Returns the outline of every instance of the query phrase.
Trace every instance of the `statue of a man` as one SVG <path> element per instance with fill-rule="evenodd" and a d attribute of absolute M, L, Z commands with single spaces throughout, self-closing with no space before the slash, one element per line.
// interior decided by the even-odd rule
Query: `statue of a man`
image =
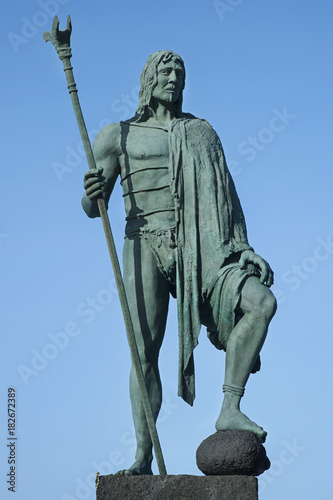
<path fill-rule="evenodd" d="M 125 287 L 146 384 L 155 420 L 158 416 L 162 400 L 162 390 L 158 365 L 159 351 L 164 337 L 170 293 L 177 298 L 179 333 L 179 395 L 192 406 L 195 395 L 193 350 L 197 344 L 201 325 L 206 325 L 210 339 L 215 346 L 226 351 L 226 358 L 223 405 L 216 423 L 216 430 L 248 430 L 264 441 L 267 433 L 240 411 L 240 401 L 250 374 L 260 370 L 259 353 L 266 337 L 268 325 L 276 310 L 276 299 L 269 289 L 273 282 L 273 274 L 268 263 L 255 253 L 248 243 L 244 217 L 234 185 L 226 165 L 221 144 L 217 135 L 208 123 L 182 111 L 182 99 L 185 82 L 185 66 L 180 56 L 170 51 L 159 51 L 150 56 L 142 72 L 138 111 L 134 117 L 124 122 L 109 124 L 99 132 L 93 147 L 97 168 L 86 173 L 84 186 L 86 191 L 82 201 L 83 208 L 89 217 L 98 217 L 97 198 L 102 195 L 107 205 L 118 175 L 122 183 L 127 223 L 123 254 Z M 137 443 L 135 462 L 124 474 L 151 474 L 152 444 L 145 417 L 135 372 L 132 367 L 130 378 L 130 393 Z"/>

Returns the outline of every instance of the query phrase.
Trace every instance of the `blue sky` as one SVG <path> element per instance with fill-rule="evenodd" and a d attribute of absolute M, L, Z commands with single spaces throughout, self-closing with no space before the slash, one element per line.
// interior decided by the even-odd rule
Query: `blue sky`
<path fill-rule="evenodd" d="M 51 44 L 43 43 L 43 31 L 51 29 L 53 13 L 57 13 L 64 29 L 68 12 L 72 18 L 72 63 L 87 126 L 92 138 L 103 125 L 130 117 L 136 109 L 140 72 L 149 54 L 160 49 L 173 49 L 184 58 L 187 74 L 183 109 L 208 120 L 221 138 L 246 217 L 250 244 L 270 263 L 275 272 L 274 290 L 280 305 L 262 352 L 262 370 L 249 380 L 241 409 L 268 431 L 266 448 L 273 467 L 259 479 L 261 500 L 299 499 L 310 500 L 328 498 L 331 468 L 332 364 L 331 282 L 333 267 L 332 190 L 332 6 L 331 2 L 240 0 L 211 1 L 197 0 L 122 2 L 61 0 L 15 1 L 2 5 L 1 28 L 2 65 L 1 122 L 3 178 L 0 235 L 2 302 L 1 326 L 0 393 L 0 498 L 13 498 L 7 488 L 5 475 L 9 472 L 7 438 L 7 388 L 15 388 L 17 405 L 16 500 L 94 500 L 94 472 L 110 473 L 133 463 L 133 429 L 128 391 L 130 358 L 112 271 L 100 221 L 87 219 L 81 208 L 82 180 L 87 168 L 61 65 Z M 203 328 L 195 354 L 197 395 L 193 409 L 177 397 L 177 337 L 176 304 L 172 302 L 160 363 L 165 400 L 158 428 L 168 474 L 200 474 L 195 463 L 195 449 L 213 430 L 222 400 L 224 356 L 209 343 Z M 108 209 L 120 257 L 124 228 L 123 203 L 118 182 Z"/>

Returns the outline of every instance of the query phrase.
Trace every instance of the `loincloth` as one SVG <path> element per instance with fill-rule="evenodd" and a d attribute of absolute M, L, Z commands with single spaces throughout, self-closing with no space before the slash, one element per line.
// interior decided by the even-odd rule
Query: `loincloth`
<path fill-rule="evenodd" d="M 242 287 L 249 276 L 258 276 L 260 275 L 256 267 L 249 263 L 245 269 L 241 269 L 237 261 L 225 265 L 219 270 L 216 282 L 200 309 L 200 317 L 202 324 L 207 327 L 207 334 L 209 339 L 216 348 L 226 350 L 228 340 L 231 333 L 241 316 L 239 308 Z"/>
<path fill-rule="evenodd" d="M 147 244 L 155 257 L 158 268 L 169 283 L 171 295 L 176 298 L 176 254 L 175 231 L 174 227 L 169 229 L 159 230 L 143 229 L 139 229 L 129 233 L 125 236 L 130 239 L 133 238 L 138 237 Z"/>
<path fill-rule="evenodd" d="M 238 263 L 240 254 L 234 254 L 224 266 L 218 272 L 213 286 L 199 307 L 201 323 L 207 327 L 207 334 L 209 339 L 216 348 L 220 350 L 226 350 L 227 343 L 231 333 L 241 316 L 239 309 L 242 288 L 246 280 L 250 276 L 261 276 L 254 264 L 248 264 L 245 269 L 241 269 Z M 125 236 L 128 238 L 133 238 L 138 237 L 147 244 L 155 257 L 158 268 L 170 285 L 170 293 L 176 298 L 176 251 L 175 228 L 164 230 L 159 230 L 141 229 L 131 232 Z"/>

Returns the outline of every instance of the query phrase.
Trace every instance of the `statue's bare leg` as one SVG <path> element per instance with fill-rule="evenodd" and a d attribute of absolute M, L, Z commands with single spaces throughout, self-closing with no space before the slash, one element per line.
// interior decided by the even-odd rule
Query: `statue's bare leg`
<path fill-rule="evenodd" d="M 266 337 L 269 323 L 276 312 L 276 301 L 274 296 L 268 288 L 260 283 L 258 278 L 253 276 L 248 278 L 243 287 L 241 295 L 240 308 L 243 315 L 231 333 L 227 344 L 226 355 L 224 390 L 224 398 L 221 411 L 216 424 L 216 430 L 247 430 L 255 434 L 261 441 L 265 440 L 267 433 L 259 426 L 246 417 L 240 410 L 240 400 L 247 381 Z"/>
<path fill-rule="evenodd" d="M 168 283 L 158 269 L 155 257 L 146 243 L 138 238 L 126 239 L 124 246 L 124 281 L 143 371 L 154 418 L 156 422 L 162 401 L 162 390 L 158 364 L 159 351 L 164 337 L 169 301 L 169 292 Z M 152 444 L 141 400 L 140 392 L 135 371 L 132 366 L 130 377 L 130 392 L 132 411 L 137 443 L 137 449 L 134 463 L 130 468 L 118 472 L 118 474 L 133 475 L 152 474 L 151 464 L 152 460 Z"/>

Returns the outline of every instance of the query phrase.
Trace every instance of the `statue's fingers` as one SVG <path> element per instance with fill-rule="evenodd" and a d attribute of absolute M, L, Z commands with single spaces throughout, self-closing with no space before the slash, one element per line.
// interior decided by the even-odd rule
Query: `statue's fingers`
<path fill-rule="evenodd" d="M 99 190 L 90 195 L 87 195 L 89 199 L 93 201 L 97 199 L 97 198 L 101 198 L 103 195 L 103 191 L 101 190 Z"/>
<path fill-rule="evenodd" d="M 96 184 L 100 184 L 100 186 L 105 186 L 105 182 L 102 178 L 94 176 L 95 177 L 90 177 L 84 180 L 84 189 L 90 188 L 92 185 Z"/>
<path fill-rule="evenodd" d="M 264 285 L 266 281 L 266 276 L 263 272 L 260 277 L 260 283 Z"/>
<path fill-rule="evenodd" d="M 261 259 L 255 259 L 258 261 L 254 263 L 258 266 L 261 272 L 260 283 L 265 284 L 269 278 L 269 270 L 270 270 L 268 265 L 264 260 L 260 258 Z"/>
<path fill-rule="evenodd" d="M 102 198 L 103 196 L 102 192 L 97 192 L 96 194 L 90 195 L 89 194 L 88 199 L 92 202 L 96 202 L 97 200 Z"/>
<path fill-rule="evenodd" d="M 84 183 L 84 189 L 86 190 L 90 188 L 98 182 L 98 178 L 91 178 L 87 179 Z"/>
<path fill-rule="evenodd" d="M 246 261 L 247 262 L 245 258 L 242 255 L 239 260 L 239 265 L 240 269 L 244 269 L 246 265 Z"/>
<path fill-rule="evenodd" d="M 84 186 L 86 193 L 89 189 L 89 193 L 93 192 L 95 190 L 104 190 L 105 188 L 105 182 L 101 182 L 95 179 L 94 180 L 92 179 L 90 183 L 89 182 L 87 186 Z"/>
<path fill-rule="evenodd" d="M 267 286 L 270 287 L 274 284 L 274 274 L 270 267 L 269 270 L 269 275 L 267 280 L 266 283 Z"/>
<path fill-rule="evenodd" d="M 94 201 L 96 201 L 98 198 L 102 198 L 103 196 L 103 191 L 101 190 L 99 190 L 89 195 L 87 195 L 89 199 L 89 200 Z"/>
<path fill-rule="evenodd" d="M 86 189 L 86 195 L 90 198 L 91 196 L 95 197 L 99 194 L 102 194 L 103 192 L 103 185 L 100 184 L 102 183 L 97 182 L 99 183 L 95 183 L 91 186 Z"/>
<path fill-rule="evenodd" d="M 96 181 L 97 179 L 102 180 L 103 180 L 106 178 L 101 175 L 103 171 L 102 167 L 98 169 L 92 169 L 87 171 L 84 176 L 84 182 L 85 182 L 90 179 L 94 179 Z"/>
<path fill-rule="evenodd" d="M 104 189 L 103 188 L 105 184 L 102 182 L 96 181 L 95 179 L 95 182 L 94 182 L 87 187 L 86 191 L 89 191 L 89 194 L 95 190 L 102 189 Z M 93 179 L 92 180 L 93 182 Z"/>
<path fill-rule="evenodd" d="M 93 169 L 89 169 L 85 174 L 85 178 L 87 178 L 91 176 L 101 175 L 103 171 L 103 169 L 99 167 L 100 168 Z"/>

